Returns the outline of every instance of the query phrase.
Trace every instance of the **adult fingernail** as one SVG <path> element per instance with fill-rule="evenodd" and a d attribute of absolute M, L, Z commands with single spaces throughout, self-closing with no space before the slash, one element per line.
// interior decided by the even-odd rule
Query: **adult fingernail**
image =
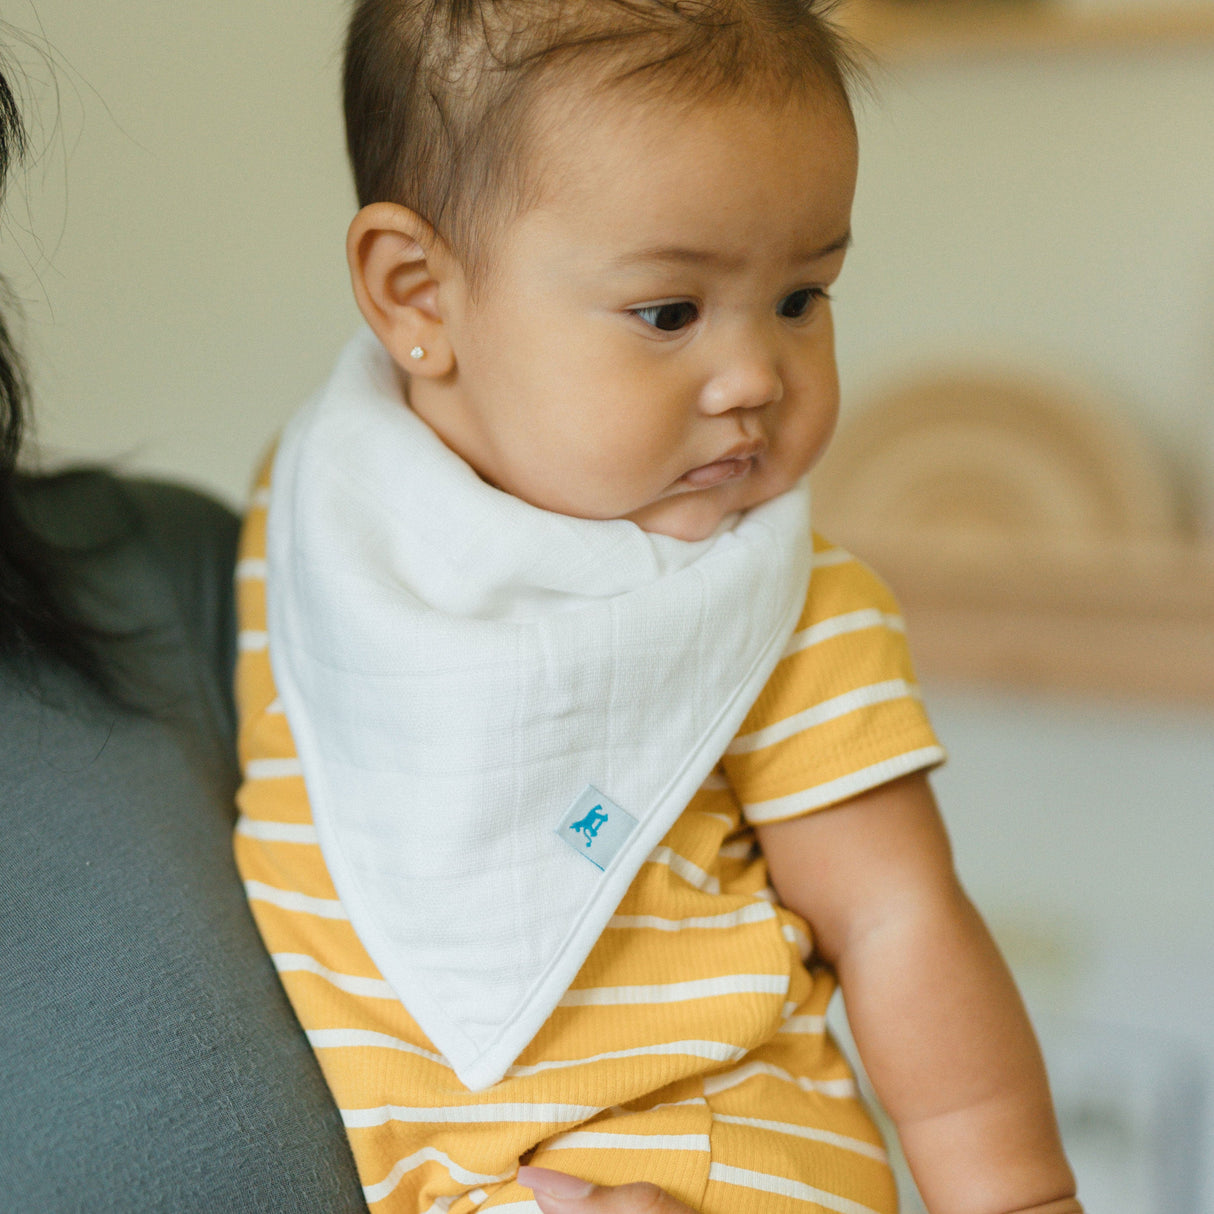
<path fill-rule="evenodd" d="M 524 1166 L 519 1168 L 518 1177 L 519 1183 L 533 1190 L 558 1199 L 575 1199 L 587 1197 L 593 1192 L 596 1186 L 589 1182 L 551 1169 L 529 1166 Z"/>

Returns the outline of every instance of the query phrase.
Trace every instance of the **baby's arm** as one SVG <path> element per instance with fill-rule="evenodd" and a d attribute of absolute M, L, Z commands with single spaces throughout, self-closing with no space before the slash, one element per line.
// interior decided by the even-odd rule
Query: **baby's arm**
<path fill-rule="evenodd" d="M 925 775 L 907 776 L 833 808 L 757 828 L 773 883 L 783 903 L 806 918 L 813 929 L 816 951 L 837 969 L 852 1031 L 873 1085 L 895 1124 L 919 1189 L 932 1214 L 1005 1214 L 1012 1211 L 1078 1212 L 1074 1181 L 1063 1152 L 1039 1048 L 1008 970 L 954 874 L 950 845 Z"/>

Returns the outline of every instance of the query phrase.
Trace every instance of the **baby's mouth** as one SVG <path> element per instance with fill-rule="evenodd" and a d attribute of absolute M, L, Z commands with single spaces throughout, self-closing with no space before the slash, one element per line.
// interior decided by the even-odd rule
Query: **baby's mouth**
<path fill-rule="evenodd" d="M 745 476 L 751 471 L 762 448 L 762 444 L 749 444 L 731 451 L 716 461 L 693 469 L 683 475 L 678 482 L 693 488 L 707 488 Z"/>
<path fill-rule="evenodd" d="M 740 458 L 735 457 L 724 459 L 693 469 L 680 478 L 682 483 L 695 488 L 707 488 L 746 475 L 753 465 L 754 457 Z"/>

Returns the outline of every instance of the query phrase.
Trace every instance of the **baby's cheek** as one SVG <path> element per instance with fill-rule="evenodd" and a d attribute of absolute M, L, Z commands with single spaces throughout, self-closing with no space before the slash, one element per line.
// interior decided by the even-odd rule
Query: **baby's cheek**
<path fill-rule="evenodd" d="M 511 485 L 500 486 L 536 506 L 559 513 L 586 518 L 607 519 L 623 517 L 653 498 L 661 488 L 651 479 L 646 481 L 639 470 L 637 453 L 625 445 L 605 439 L 565 444 L 548 441 L 527 451 L 524 460 L 516 462 L 516 474 Z"/>
<path fill-rule="evenodd" d="M 616 486 L 630 497 L 639 491 L 653 493 L 665 488 L 694 465 L 695 461 L 684 454 L 687 444 L 681 427 L 643 413 L 630 416 L 618 416 L 604 425 L 595 428 L 582 452 L 582 464 L 588 476 L 593 476 L 603 487 Z"/>
<path fill-rule="evenodd" d="M 837 417 L 837 405 L 830 402 L 817 401 L 801 404 L 791 409 L 781 422 L 779 439 L 773 450 L 773 468 L 794 482 L 817 463 L 826 450 L 833 434 Z"/>

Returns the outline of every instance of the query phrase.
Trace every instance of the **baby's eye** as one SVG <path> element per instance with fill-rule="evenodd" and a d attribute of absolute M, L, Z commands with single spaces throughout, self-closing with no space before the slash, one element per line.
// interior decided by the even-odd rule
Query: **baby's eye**
<path fill-rule="evenodd" d="M 661 331 L 674 332 L 685 328 L 698 318 L 699 312 L 696 305 L 687 300 L 633 309 L 633 313 L 647 324 Z"/>
<path fill-rule="evenodd" d="M 781 316 L 788 319 L 802 319 L 818 300 L 830 299 L 828 294 L 823 288 L 802 288 L 790 294 L 781 301 L 778 310 Z"/>

